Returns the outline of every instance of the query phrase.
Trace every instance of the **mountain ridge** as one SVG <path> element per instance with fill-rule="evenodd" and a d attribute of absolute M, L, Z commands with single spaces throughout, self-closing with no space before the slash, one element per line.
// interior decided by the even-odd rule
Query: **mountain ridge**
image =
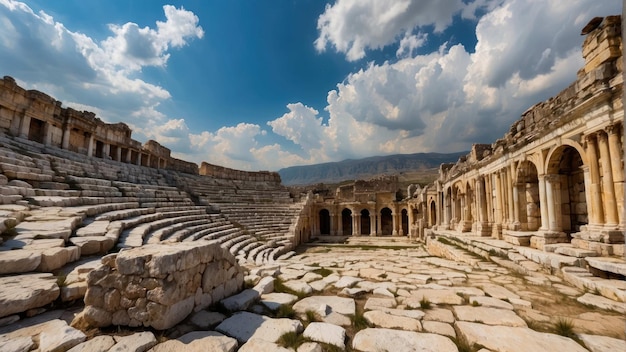
<path fill-rule="evenodd" d="M 289 167 L 278 170 L 283 184 L 290 186 L 295 185 L 308 185 L 318 183 L 335 183 L 352 179 L 362 179 L 387 174 L 393 174 L 410 171 L 425 171 L 438 168 L 443 163 L 455 163 L 461 156 L 466 155 L 467 151 L 452 153 L 427 153 L 397 154 L 385 156 L 374 156 L 361 159 L 347 159 L 342 161 Z"/>

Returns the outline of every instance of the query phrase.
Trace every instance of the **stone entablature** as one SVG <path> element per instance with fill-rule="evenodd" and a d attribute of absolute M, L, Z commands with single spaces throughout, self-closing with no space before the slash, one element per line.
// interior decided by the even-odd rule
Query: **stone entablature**
<path fill-rule="evenodd" d="M 261 171 L 252 172 L 233 169 L 207 163 L 208 162 L 202 162 L 199 171 L 200 175 L 209 176 L 225 179 L 246 181 L 259 182 L 265 182 L 280 183 L 281 181 L 280 175 L 277 172 Z"/>
<path fill-rule="evenodd" d="M 620 16 L 609 16 L 590 31 L 582 46 L 586 65 L 578 73 L 578 80 L 555 97 L 534 106 L 524 113 L 503 138 L 490 145 L 474 145 L 471 152 L 453 165 L 441 165 L 439 178 L 432 187 L 424 190 L 421 198 L 411 200 L 429 227 L 467 232 L 504 239 L 514 244 L 522 237 L 530 237 L 530 246 L 543 249 L 546 244 L 569 242 L 580 248 L 594 248 L 602 255 L 619 253 L 607 250 L 606 245 L 624 242 L 624 204 L 623 85 Z M 601 248 L 589 242 L 602 242 Z"/>
<path fill-rule="evenodd" d="M 170 157 L 170 150 L 153 141 L 148 141 L 143 145 L 139 142 L 131 138 L 132 130 L 124 123 L 109 124 L 102 121 L 92 112 L 75 110 L 71 108 L 63 108 L 61 102 L 41 92 L 34 90 L 26 90 L 18 86 L 12 77 L 6 76 L 0 80 L 0 130 L 7 134 L 40 143 L 45 145 L 64 149 L 89 156 L 156 168 L 162 168 L 194 174 L 198 174 L 198 168 L 196 164 Z"/>

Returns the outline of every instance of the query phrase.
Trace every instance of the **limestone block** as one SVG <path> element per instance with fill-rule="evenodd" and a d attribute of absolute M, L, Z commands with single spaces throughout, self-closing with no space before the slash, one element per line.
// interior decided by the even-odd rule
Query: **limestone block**
<path fill-rule="evenodd" d="M 19 273 L 33 271 L 41 264 L 41 251 L 27 250 L 12 250 L 10 251 L 3 251 L 0 257 L 0 274 L 6 274 Z"/>
<path fill-rule="evenodd" d="M 438 322 L 432 321 L 423 321 L 422 324 L 422 328 L 424 332 L 428 332 L 440 335 L 447 336 L 451 338 L 456 338 L 456 333 L 452 325 L 445 323 Z"/>
<path fill-rule="evenodd" d="M 346 347 L 344 342 L 346 334 L 345 329 L 339 326 L 331 324 L 325 323 L 315 322 L 311 322 L 304 331 L 303 336 L 313 341 L 325 343 L 336 346 L 343 350 Z"/>
<path fill-rule="evenodd" d="M 294 295 L 286 293 L 269 293 L 261 295 L 261 303 L 269 309 L 275 311 L 281 306 L 290 304 L 298 300 L 298 297 Z"/>
<path fill-rule="evenodd" d="M 371 324 L 376 327 L 394 329 L 398 329 L 410 331 L 421 331 L 422 327 L 419 320 L 407 317 L 391 315 L 384 312 L 375 310 L 376 311 L 369 311 L 364 313 L 364 318 Z"/>
<path fill-rule="evenodd" d="M 585 334 L 578 334 L 578 336 L 583 342 L 588 349 L 592 352 L 615 351 L 622 351 L 626 350 L 626 341 L 620 339 L 604 336 Z"/>
<path fill-rule="evenodd" d="M 232 312 L 236 311 L 245 310 L 253 303 L 257 301 L 260 297 L 259 292 L 253 289 L 247 289 L 236 295 L 227 298 L 221 301 L 221 303 L 227 310 Z"/>
<path fill-rule="evenodd" d="M 130 335 L 121 337 L 114 337 L 116 344 L 112 346 L 109 352 L 143 352 L 148 350 L 156 344 L 157 340 L 152 332 L 141 332 Z"/>
<path fill-rule="evenodd" d="M 303 314 L 308 310 L 319 312 L 321 306 L 328 306 L 329 311 L 320 315 L 325 316 L 333 312 L 345 315 L 354 315 L 356 311 L 356 307 L 354 299 L 334 296 L 310 296 L 299 301 L 294 304 L 293 309 L 297 312 Z"/>
<path fill-rule="evenodd" d="M 446 304 L 459 305 L 464 303 L 463 298 L 456 294 L 456 292 L 452 290 L 430 289 L 419 289 L 411 292 L 411 296 L 407 298 L 403 303 L 412 308 L 420 308 L 421 304 L 419 302 L 425 299 L 432 303 L 437 304 Z"/>
<path fill-rule="evenodd" d="M 526 322 L 512 311 L 513 310 L 484 307 L 460 306 L 456 306 L 452 308 L 458 320 L 463 321 L 478 322 L 489 325 L 501 325 L 508 326 L 527 327 Z"/>
<path fill-rule="evenodd" d="M 43 331 L 39 337 L 39 349 L 41 352 L 64 351 L 69 349 L 81 343 L 86 339 L 86 335 L 81 331 L 67 325 L 67 322 L 64 327 L 55 329 L 54 331 Z"/>
<path fill-rule="evenodd" d="M 292 352 L 292 350 L 282 347 L 275 343 L 266 341 L 258 338 L 251 338 L 244 344 L 242 346 L 237 352 Z M 301 346 L 298 350 L 299 351 L 301 350 Z"/>
<path fill-rule="evenodd" d="M 71 348 L 66 352 L 107 352 L 115 343 L 113 337 L 106 335 L 98 336 L 92 339 L 79 344 Z"/>
<path fill-rule="evenodd" d="M 69 262 L 73 262 L 79 259 L 81 254 L 80 251 L 80 247 L 72 246 L 74 247 L 62 247 L 52 248 L 45 250 L 41 252 L 41 262 L 37 269 L 39 271 L 45 272 L 49 272 L 53 271 L 62 267 Z"/>
<path fill-rule="evenodd" d="M 284 334 L 290 332 L 298 333 L 302 331 L 303 327 L 300 321 L 283 318 L 281 319 L 275 319 L 247 312 L 239 312 L 224 321 L 216 327 L 216 330 L 227 335 L 236 338 L 241 344 L 251 339 L 256 338 L 271 342 L 275 342 Z"/>
<path fill-rule="evenodd" d="M 9 339 L 2 339 L 1 343 L 4 350 L 9 351 L 17 351 L 21 352 L 30 351 L 35 344 L 33 340 L 30 336 L 23 336 L 25 337 L 20 337 Z"/>
<path fill-rule="evenodd" d="M 398 352 L 423 351 L 458 351 L 457 347 L 449 338 L 436 334 L 378 328 L 368 328 L 358 332 L 355 336 L 352 342 L 352 348 L 361 351 L 367 352 L 384 351 L 384 350 Z"/>
<path fill-rule="evenodd" d="M 196 352 L 212 351 L 219 352 L 234 352 L 238 345 L 236 340 L 227 336 L 225 336 L 217 332 L 209 331 L 192 331 L 176 339 L 164 342 L 153 347 L 150 351 L 153 352 L 179 352 L 183 351 Z"/>
<path fill-rule="evenodd" d="M 59 287 L 57 286 L 56 279 L 52 274 L 45 273 L 27 274 L 15 276 L 3 277 L 0 278 L 0 287 L 3 287 L 0 291 L 0 318 L 11 314 L 24 312 L 30 309 L 41 307 L 46 305 L 57 299 L 59 295 Z"/>

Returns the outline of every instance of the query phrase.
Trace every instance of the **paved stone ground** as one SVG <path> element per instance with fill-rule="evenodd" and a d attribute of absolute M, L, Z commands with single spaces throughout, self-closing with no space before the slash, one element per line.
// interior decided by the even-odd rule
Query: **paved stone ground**
<path fill-rule="evenodd" d="M 238 311 L 238 305 L 228 304 L 218 312 L 200 311 L 193 314 L 183 323 L 166 331 L 114 329 L 82 331 L 67 324 L 81 307 L 50 311 L 0 328 L 0 351 L 29 351 L 37 348 L 41 351 L 217 351 L 295 351 L 436 351 L 626 351 L 625 331 L 626 320 L 623 314 L 580 304 L 577 298 L 587 294 L 567 284 L 559 277 L 538 272 L 523 276 L 489 261 L 477 260 L 471 265 L 431 256 L 420 246 L 404 247 L 401 243 L 391 242 L 382 247 L 329 245 L 305 247 L 290 259 L 263 266 L 250 266 L 246 282 L 261 294 L 250 303 L 245 290 L 240 297 L 231 297 L 228 302 L 245 301 L 246 311 Z"/>

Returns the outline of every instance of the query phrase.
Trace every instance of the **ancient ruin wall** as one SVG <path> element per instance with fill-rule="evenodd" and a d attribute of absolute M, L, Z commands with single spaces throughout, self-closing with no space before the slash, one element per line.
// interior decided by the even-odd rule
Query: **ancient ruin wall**
<path fill-rule="evenodd" d="M 119 325 L 135 327 L 142 326 L 158 329 L 168 329 L 183 320 L 193 311 L 204 309 L 216 302 L 241 290 L 243 283 L 243 272 L 233 255 L 216 243 L 181 242 L 181 243 L 147 245 L 107 256 L 102 259 L 102 266 L 89 274 L 83 316 L 86 322 L 93 327 L 104 327 L 112 325 Z"/>
<path fill-rule="evenodd" d="M 210 164 L 206 162 L 202 162 L 199 171 L 200 175 L 209 176 L 225 179 L 258 182 L 269 182 L 280 183 L 281 181 L 280 175 L 276 172 L 263 171 L 253 172 L 238 170 L 216 165 Z"/>

